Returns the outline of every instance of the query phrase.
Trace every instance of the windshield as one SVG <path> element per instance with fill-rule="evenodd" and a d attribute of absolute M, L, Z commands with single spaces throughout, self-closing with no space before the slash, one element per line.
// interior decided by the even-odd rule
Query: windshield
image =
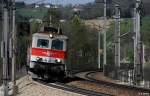
<path fill-rule="evenodd" d="M 52 49 L 57 50 L 63 50 L 63 41 L 57 40 L 53 40 L 52 43 Z"/>
<path fill-rule="evenodd" d="M 44 48 L 48 48 L 49 46 L 49 40 L 43 39 L 38 39 L 37 43 L 37 47 Z"/>

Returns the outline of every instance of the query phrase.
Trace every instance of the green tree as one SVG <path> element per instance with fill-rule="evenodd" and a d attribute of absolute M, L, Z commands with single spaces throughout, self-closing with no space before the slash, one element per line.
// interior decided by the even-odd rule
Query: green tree
<path fill-rule="evenodd" d="M 97 68 L 97 37 L 94 35 L 98 33 L 93 31 L 96 31 L 89 28 L 87 27 L 89 26 L 85 26 L 85 25 L 79 17 L 79 16 L 75 15 L 73 19 L 62 24 L 62 26 L 61 26 L 65 35 L 67 35 L 69 37 L 68 46 L 68 59 L 69 59 L 68 63 L 69 68 L 73 70 L 86 70 L 93 69 Z M 92 31 L 94 32 L 91 32 Z M 82 67 L 83 66 L 85 67 Z"/>
<path fill-rule="evenodd" d="M 39 21 L 33 20 L 35 21 L 30 22 L 30 26 L 31 28 L 30 29 L 32 33 L 32 34 L 40 31 L 40 29 L 42 25 L 42 23 L 37 22 Z"/>

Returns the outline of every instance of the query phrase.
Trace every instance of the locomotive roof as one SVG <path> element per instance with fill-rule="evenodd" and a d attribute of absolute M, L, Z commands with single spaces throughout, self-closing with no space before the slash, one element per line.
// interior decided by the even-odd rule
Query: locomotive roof
<path fill-rule="evenodd" d="M 44 37 L 50 38 L 49 37 L 50 33 L 48 32 L 37 32 L 39 33 L 35 33 L 34 32 L 33 37 L 41 37 L 39 36 Z M 68 39 L 68 37 L 64 35 L 55 35 L 54 39 L 55 38 L 64 39 Z"/>

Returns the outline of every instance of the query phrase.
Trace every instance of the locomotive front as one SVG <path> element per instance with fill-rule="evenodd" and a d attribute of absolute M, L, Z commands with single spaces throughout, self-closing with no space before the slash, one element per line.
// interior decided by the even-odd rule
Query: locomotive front
<path fill-rule="evenodd" d="M 66 74 L 66 69 L 67 47 L 67 40 L 68 38 L 66 36 L 62 35 L 55 34 L 55 35 L 51 33 L 47 32 L 40 32 L 42 33 L 37 33 L 33 34 L 32 39 L 32 47 L 30 49 L 30 64 L 29 66 L 32 77 L 40 77 L 48 79 L 51 78 L 58 78 L 56 79 L 64 78 L 64 77 Z"/>

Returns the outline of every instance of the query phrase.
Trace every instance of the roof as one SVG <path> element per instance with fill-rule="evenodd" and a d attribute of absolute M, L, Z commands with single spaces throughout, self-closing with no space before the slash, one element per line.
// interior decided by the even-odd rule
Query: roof
<path fill-rule="evenodd" d="M 46 32 L 38 32 L 40 33 L 35 33 L 34 32 L 33 37 L 37 37 L 41 36 L 42 37 L 49 38 L 49 35 L 52 33 Z M 53 34 L 55 35 L 54 38 L 55 38 L 58 39 L 56 38 L 61 39 L 68 39 L 68 37 L 64 35 L 59 35 Z"/>

